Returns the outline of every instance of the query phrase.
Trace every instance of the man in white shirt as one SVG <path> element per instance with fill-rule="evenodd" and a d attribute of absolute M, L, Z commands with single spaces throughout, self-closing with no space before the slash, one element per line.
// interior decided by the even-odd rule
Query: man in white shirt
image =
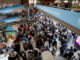
<path fill-rule="evenodd" d="M 49 42 L 46 40 L 44 44 L 45 47 L 49 47 Z"/>

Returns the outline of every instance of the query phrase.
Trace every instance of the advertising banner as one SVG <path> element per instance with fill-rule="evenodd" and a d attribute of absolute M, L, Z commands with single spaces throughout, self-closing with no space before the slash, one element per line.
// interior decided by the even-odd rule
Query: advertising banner
<path fill-rule="evenodd" d="M 3 14 L 14 12 L 15 9 L 17 8 L 25 7 L 25 5 L 16 5 L 18 6 L 14 6 L 6 8 L 0 9 L 0 12 Z M 18 10 L 19 9 L 17 9 L 17 10 Z"/>
<path fill-rule="evenodd" d="M 77 43 L 80 47 L 80 36 L 78 36 L 76 40 L 76 45 Z"/>
<path fill-rule="evenodd" d="M 16 36 L 16 32 L 5 32 L 7 40 L 9 41 L 7 42 L 13 42 L 14 41 Z"/>
<path fill-rule="evenodd" d="M 14 25 L 8 25 L 8 26 L 5 31 L 17 31 L 19 26 L 18 24 Z"/>
<path fill-rule="evenodd" d="M 80 12 L 74 12 L 70 11 L 57 8 L 49 7 L 40 5 L 36 5 L 35 7 L 51 15 L 52 16 L 53 16 L 71 25 L 74 27 L 77 27 L 75 28 L 80 29 Z"/>
<path fill-rule="evenodd" d="M 7 18 L 9 19 L 4 19 L 0 20 L 0 22 L 9 23 L 15 22 L 16 21 L 20 21 L 20 19 L 21 21 L 20 16 L 16 16 L 18 17 Z"/>

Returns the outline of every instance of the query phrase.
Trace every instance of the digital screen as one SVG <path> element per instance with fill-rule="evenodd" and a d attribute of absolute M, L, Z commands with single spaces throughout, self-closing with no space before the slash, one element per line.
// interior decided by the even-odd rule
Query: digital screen
<path fill-rule="evenodd" d="M 7 40 L 9 41 L 7 42 L 13 42 L 14 41 L 16 36 L 16 32 L 5 32 Z"/>
<path fill-rule="evenodd" d="M 17 31 L 19 26 L 20 25 L 15 24 L 17 25 L 8 25 L 8 28 L 7 26 L 6 31 L 13 31 L 13 30 Z"/>
<path fill-rule="evenodd" d="M 20 25 L 12 25 L 12 28 L 15 30 L 17 30 L 19 26 Z"/>
<path fill-rule="evenodd" d="M 78 36 L 76 40 L 76 45 L 77 43 L 80 47 L 80 36 Z"/>

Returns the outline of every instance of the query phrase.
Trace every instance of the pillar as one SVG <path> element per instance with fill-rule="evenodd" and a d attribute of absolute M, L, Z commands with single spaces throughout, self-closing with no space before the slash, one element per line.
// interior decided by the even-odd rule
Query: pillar
<path fill-rule="evenodd" d="M 68 0 L 68 8 L 72 8 L 72 0 Z"/>

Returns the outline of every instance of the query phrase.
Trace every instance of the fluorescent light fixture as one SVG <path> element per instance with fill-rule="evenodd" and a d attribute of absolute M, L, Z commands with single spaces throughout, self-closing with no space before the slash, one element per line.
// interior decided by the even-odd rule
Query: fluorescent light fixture
<path fill-rule="evenodd" d="M 66 3 L 68 3 L 68 0 L 63 1 Z"/>

